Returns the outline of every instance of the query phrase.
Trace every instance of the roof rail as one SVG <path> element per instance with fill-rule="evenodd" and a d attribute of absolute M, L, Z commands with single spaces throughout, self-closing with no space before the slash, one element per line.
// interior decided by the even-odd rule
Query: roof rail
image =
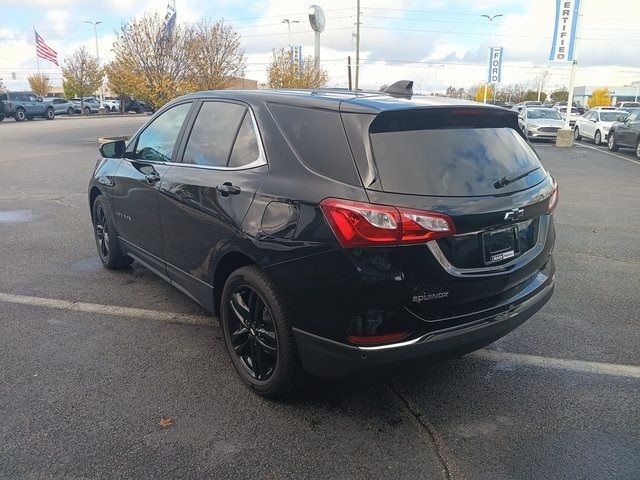
<path fill-rule="evenodd" d="M 385 88 L 383 92 L 395 97 L 411 98 L 413 94 L 413 81 L 409 80 L 400 80 Z"/>

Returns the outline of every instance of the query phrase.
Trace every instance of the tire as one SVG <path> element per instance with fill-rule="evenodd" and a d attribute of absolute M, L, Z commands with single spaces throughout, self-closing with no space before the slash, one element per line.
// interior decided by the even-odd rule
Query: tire
<path fill-rule="evenodd" d="M 598 130 L 597 129 L 594 135 L 594 144 L 597 146 L 601 145 L 602 141 L 602 136 L 600 131 Z"/>
<path fill-rule="evenodd" d="M 112 106 L 111 108 L 111 112 L 116 112 L 117 110 L 115 106 Z"/>
<path fill-rule="evenodd" d="M 283 395 L 298 387 L 302 380 L 302 371 L 285 303 L 277 288 L 267 274 L 256 266 L 247 266 L 237 270 L 230 275 L 225 284 L 221 301 L 221 322 L 224 333 L 226 348 L 233 365 L 243 382 L 256 393 L 266 397 L 275 397 Z"/>
<path fill-rule="evenodd" d="M 90 107 L 85 107 L 84 109 L 84 113 L 85 115 L 89 115 L 91 114 L 91 110 Z"/>
<path fill-rule="evenodd" d="M 0 122 L 2 122 L 4 120 L 5 116 L 4 115 L 0 115 Z"/>
<path fill-rule="evenodd" d="M 26 113 L 24 109 L 20 108 L 19 108 L 15 111 L 14 116 L 14 117 L 17 122 L 21 122 L 26 120 Z"/>
<path fill-rule="evenodd" d="M 640 160 L 640 139 L 639 139 L 636 144 L 636 158 Z"/>
<path fill-rule="evenodd" d="M 75 109 L 70 107 L 67 111 L 67 113 L 70 117 L 71 116 L 75 115 Z"/>
<path fill-rule="evenodd" d="M 45 111 L 44 119 L 51 120 L 55 119 L 55 113 L 54 109 L 50 108 Z"/>
<path fill-rule="evenodd" d="M 610 132 L 608 142 L 608 150 L 613 152 L 618 151 L 619 147 L 615 136 L 615 132 Z"/>
<path fill-rule="evenodd" d="M 574 141 L 579 141 L 583 138 L 582 137 L 579 132 L 579 128 L 576 126 L 574 130 Z"/>
<path fill-rule="evenodd" d="M 101 195 L 95 199 L 92 209 L 92 219 L 94 230 L 94 235 L 99 256 L 104 266 L 110 269 L 122 269 L 128 267 L 133 261 L 133 259 L 124 254 L 120 246 L 115 225 L 114 219 L 109 206 Z"/>

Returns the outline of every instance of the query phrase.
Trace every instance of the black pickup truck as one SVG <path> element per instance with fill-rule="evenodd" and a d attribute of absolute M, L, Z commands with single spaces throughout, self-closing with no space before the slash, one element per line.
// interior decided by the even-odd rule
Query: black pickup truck
<path fill-rule="evenodd" d="M 12 116 L 16 121 L 20 122 L 26 120 L 31 120 L 35 117 L 42 117 L 48 120 L 53 120 L 55 117 L 55 111 L 53 105 L 49 102 L 43 101 L 42 99 L 31 92 L 6 92 L 0 94 L 0 122 L 6 117 Z"/>

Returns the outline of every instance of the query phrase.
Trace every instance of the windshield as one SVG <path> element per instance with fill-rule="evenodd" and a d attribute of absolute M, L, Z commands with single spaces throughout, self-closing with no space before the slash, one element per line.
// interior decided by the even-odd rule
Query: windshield
<path fill-rule="evenodd" d="M 563 120 L 559 113 L 555 110 L 549 109 L 534 109 L 528 111 L 527 115 L 529 119 L 552 119 Z"/>
<path fill-rule="evenodd" d="M 534 153 L 523 138 L 513 128 L 458 128 L 383 132 L 370 134 L 374 157 L 383 190 L 387 192 L 441 196 L 470 196 L 493 195 L 497 193 L 495 183 L 504 177 L 510 178 L 516 172 L 539 169 L 501 189 L 499 193 L 507 193 L 528 188 L 542 181 L 546 174 Z"/>
<path fill-rule="evenodd" d="M 612 122 L 617 121 L 617 118 L 622 115 L 626 115 L 626 112 L 623 112 L 619 111 L 617 112 L 611 111 L 607 112 L 602 112 L 600 113 L 600 117 L 601 121 L 606 122 Z"/>

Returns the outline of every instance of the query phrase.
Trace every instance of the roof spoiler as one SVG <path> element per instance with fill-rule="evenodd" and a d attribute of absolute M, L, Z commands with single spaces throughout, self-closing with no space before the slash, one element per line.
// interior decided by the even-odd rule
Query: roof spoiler
<path fill-rule="evenodd" d="M 409 80 L 401 80 L 394 83 L 383 90 L 383 92 L 395 97 L 411 98 L 413 94 L 413 81 Z"/>

